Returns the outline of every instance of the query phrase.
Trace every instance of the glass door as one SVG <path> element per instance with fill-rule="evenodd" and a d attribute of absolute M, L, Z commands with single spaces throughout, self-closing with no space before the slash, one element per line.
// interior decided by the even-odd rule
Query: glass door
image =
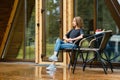
<path fill-rule="evenodd" d="M 48 57 L 52 55 L 54 51 L 54 46 L 55 42 L 58 37 L 61 38 L 62 38 L 62 0 L 44 0 L 43 3 L 43 7 L 42 5 L 43 9 L 41 10 L 42 14 L 42 22 L 43 20 L 42 24 L 43 22 L 42 29 L 42 56 L 43 56 L 42 60 L 44 61 L 48 61 Z M 63 60 L 62 59 L 61 54 L 59 57 L 59 61 Z"/>

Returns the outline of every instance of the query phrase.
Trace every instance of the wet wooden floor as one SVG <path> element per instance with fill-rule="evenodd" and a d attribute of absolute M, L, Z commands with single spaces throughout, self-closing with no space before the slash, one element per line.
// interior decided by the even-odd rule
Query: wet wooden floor
<path fill-rule="evenodd" d="M 120 69 L 114 69 L 114 71 L 112 74 L 110 70 L 108 70 L 108 75 L 104 74 L 103 69 L 99 68 L 85 68 L 87 69 L 83 72 L 81 67 L 77 67 L 75 73 L 76 74 L 72 74 L 71 70 L 68 70 L 67 67 L 63 66 L 57 66 L 57 70 L 54 72 L 52 72 L 46 71 L 46 66 L 42 65 L 38 65 L 27 63 L 6 63 L 0 62 L 0 80 L 120 80 Z"/>

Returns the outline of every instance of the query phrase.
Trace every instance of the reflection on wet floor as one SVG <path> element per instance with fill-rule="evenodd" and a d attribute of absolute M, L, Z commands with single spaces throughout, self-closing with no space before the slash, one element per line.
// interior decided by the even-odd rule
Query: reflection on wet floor
<path fill-rule="evenodd" d="M 67 67 L 63 66 L 57 66 L 57 70 L 53 72 L 52 71 L 48 71 L 46 70 L 46 66 L 37 65 L 33 64 L 29 64 L 13 63 L 2 63 L 1 61 L 0 66 L 0 80 L 119 80 L 120 78 L 120 70 L 118 69 L 114 69 L 114 71 L 112 74 L 110 70 L 108 70 L 108 74 L 107 75 L 103 72 L 102 68 L 86 68 L 86 71 L 83 72 L 81 67 L 77 67 L 75 71 L 75 74 L 72 74 L 71 69 L 69 71 Z"/>

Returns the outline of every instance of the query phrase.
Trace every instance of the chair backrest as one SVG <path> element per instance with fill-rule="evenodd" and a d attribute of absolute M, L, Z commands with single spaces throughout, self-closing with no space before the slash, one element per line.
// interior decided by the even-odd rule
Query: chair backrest
<path fill-rule="evenodd" d="M 112 34 L 112 31 L 110 30 L 106 31 L 105 31 L 103 35 L 103 37 L 101 43 L 99 47 L 99 50 L 102 50 L 100 51 L 104 50 Z"/>

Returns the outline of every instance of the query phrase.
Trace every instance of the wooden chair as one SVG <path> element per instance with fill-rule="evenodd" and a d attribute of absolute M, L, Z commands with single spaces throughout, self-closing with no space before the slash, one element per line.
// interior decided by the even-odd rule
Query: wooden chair
<path fill-rule="evenodd" d="M 104 54 L 106 58 L 106 59 L 102 57 L 102 55 L 106 46 L 107 43 L 112 34 L 112 31 L 111 30 L 105 31 L 99 34 L 96 34 L 83 39 L 83 41 L 82 39 L 79 45 L 80 46 L 81 46 L 81 43 L 85 40 L 90 38 L 94 38 L 91 40 L 90 41 L 88 47 L 85 48 L 79 47 L 79 50 L 78 48 L 77 53 L 74 61 L 73 70 L 73 74 L 76 66 L 76 65 L 79 53 L 80 54 L 88 53 L 86 55 L 86 57 L 83 64 L 83 71 L 85 71 L 86 64 L 89 62 L 92 63 L 96 58 L 99 62 L 100 61 L 101 64 L 106 75 L 107 73 L 107 64 L 111 65 L 110 66 L 111 71 L 113 72 L 113 67 L 108 57 L 109 56 L 106 56 L 105 52 Z M 92 59 L 88 60 L 89 55 L 88 57 L 88 55 L 91 53 L 89 52 L 94 52 L 95 55 Z M 94 43 L 94 44 L 101 43 L 96 46 L 91 45 Z M 101 42 L 98 42 L 99 41 Z"/>

